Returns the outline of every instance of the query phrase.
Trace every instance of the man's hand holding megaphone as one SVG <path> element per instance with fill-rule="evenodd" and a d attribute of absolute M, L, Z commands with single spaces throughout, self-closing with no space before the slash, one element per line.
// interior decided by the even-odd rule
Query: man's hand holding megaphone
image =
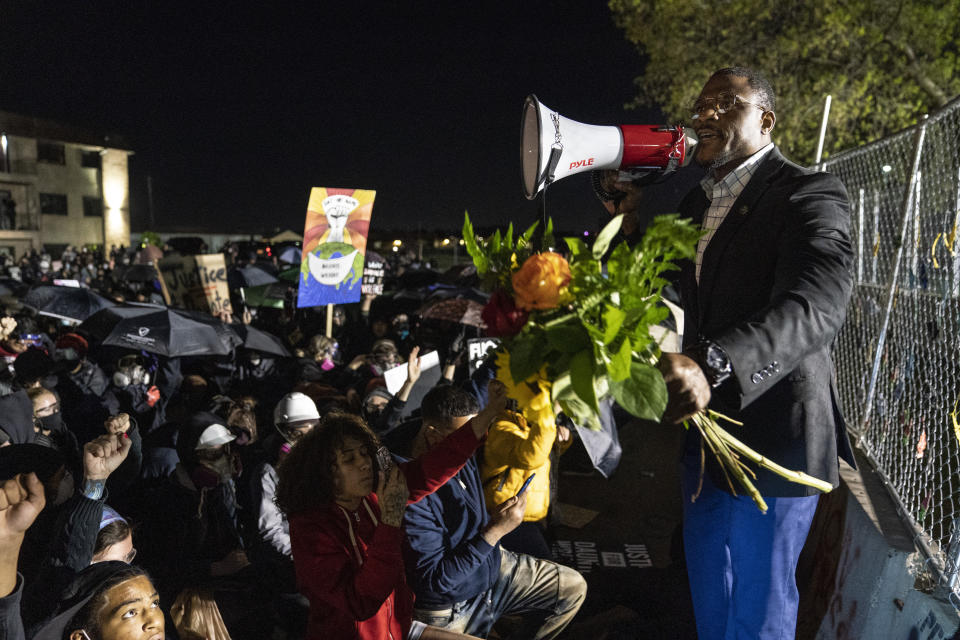
<path fill-rule="evenodd" d="M 620 180 L 622 173 L 618 170 L 604 170 L 597 172 L 595 190 L 604 207 L 613 216 L 620 214 L 624 214 L 620 231 L 626 236 L 630 236 L 639 228 L 639 216 L 641 195 L 641 187 L 632 180 Z"/>

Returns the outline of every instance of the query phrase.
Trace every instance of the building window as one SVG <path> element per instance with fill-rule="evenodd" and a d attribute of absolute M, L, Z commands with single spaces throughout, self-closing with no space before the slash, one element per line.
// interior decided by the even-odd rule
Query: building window
<path fill-rule="evenodd" d="M 103 203 L 100 197 L 83 196 L 83 215 L 86 217 L 103 217 Z"/>
<path fill-rule="evenodd" d="M 64 216 L 68 215 L 67 202 L 67 196 L 60 194 L 39 193 L 39 197 L 41 213 L 51 215 L 60 215 Z"/>
<path fill-rule="evenodd" d="M 101 154 L 97 151 L 80 150 L 80 154 L 81 166 L 84 168 L 101 169 Z"/>
<path fill-rule="evenodd" d="M 65 149 L 64 144 L 38 141 L 37 146 L 38 161 L 53 164 L 65 165 Z"/>

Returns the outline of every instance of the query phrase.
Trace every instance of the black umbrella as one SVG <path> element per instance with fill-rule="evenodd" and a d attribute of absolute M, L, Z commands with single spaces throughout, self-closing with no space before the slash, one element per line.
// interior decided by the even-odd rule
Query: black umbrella
<path fill-rule="evenodd" d="M 278 278 L 259 266 L 255 265 L 247 265 L 237 269 L 236 274 L 242 283 L 242 286 L 250 287 L 271 284 L 277 282 Z"/>
<path fill-rule="evenodd" d="M 39 314 L 77 322 L 82 322 L 95 313 L 103 309 L 114 306 L 115 303 L 89 289 L 64 286 L 41 285 L 29 291 L 23 300 L 23 304 L 36 310 Z"/>
<path fill-rule="evenodd" d="M 100 311 L 86 320 L 79 328 L 101 341 L 102 345 L 110 345 L 149 352 L 169 357 L 208 355 L 226 355 L 241 344 L 241 338 L 228 326 L 215 317 L 202 313 L 169 308 L 148 306 L 117 306 Z"/>
<path fill-rule="evenodd" d="M 133 264 L 128 266 L 124 269 L 120 278 L 125 281 L 130 282 L 139 282 L 148 283 L 158 278 L 156 268 L 151 264 Z"/>
<path fill-rule="evenodd" d="M 290 357 L 290 353 L 279 338 L 268 332 L 256 328 L 249 325 L 239 324 L 233 324 L 229 327 L 242 339 L 242 347 L 250 350 L 259 352 L 265 355 L 270 355 L 282 357 Z"/>

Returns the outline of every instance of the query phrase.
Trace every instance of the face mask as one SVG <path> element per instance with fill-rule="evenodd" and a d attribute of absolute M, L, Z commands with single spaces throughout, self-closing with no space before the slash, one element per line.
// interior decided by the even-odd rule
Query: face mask
<path fill-rule="evenodd" d="M 114 373 L 113 380 L 115 385 L 122 388 L 135 384 L 149 385 L 150 374 L 143 369 L 140 365 L 137 365 L 129 368 L 120 369 Z"/>
<path fill-rule="evenodd" d="M 333 360 L 329 358 L 325 358 L 322 362 L 320 366 L 323 371 L 328 371 L 332 370 L 336 366 Z"/>
<path fill-rule="evenodd" d="M 75 349 L 71 347 L 57 349 L 53 357 L 55 361 L 76 361 L 80 359 Z"/>
<path fill-rule="evenodd" d="M 361 409 L 362 417 L 370 424 L 375 423 L 383 413 L 384 409 L 383 407 L 369 407 L 365 404 Z"/>
<path fill-rule="evenodd" d="M 203 459 L 199 461 L 200 464 L 213 472 L 222 479 L 228 479 L 233 476 L 234 467 L 231 455 L 224 454 L 217 458 L 212 460 Z"/>
<path fill-rule="evenodd" d="M 258 367 L 261 363 L 261 358 L 258 356 L 251 356 L 249 359 L 249 363 L 254 367 Z"/>
<path fill-rule="evenodd" d="M 55 431 L 59 431 L 64 429 L 64 425 L 62 415 L 58 412 L 51 415 L 38 418 L 41 425 L 44 430 Z"/>

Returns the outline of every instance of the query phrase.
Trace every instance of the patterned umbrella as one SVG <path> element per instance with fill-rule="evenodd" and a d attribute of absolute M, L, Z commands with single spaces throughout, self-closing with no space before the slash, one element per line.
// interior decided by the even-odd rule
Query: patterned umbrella
<path fill-rule="evenodd" d="M 429 302 L 420 308 L 417 314 L 423 320 L 440 321 L 476 327 L 483 327 L 484 325 L 481 315 L 484 306 L 474 300 L 463 298 L 449 298 Z"/>

